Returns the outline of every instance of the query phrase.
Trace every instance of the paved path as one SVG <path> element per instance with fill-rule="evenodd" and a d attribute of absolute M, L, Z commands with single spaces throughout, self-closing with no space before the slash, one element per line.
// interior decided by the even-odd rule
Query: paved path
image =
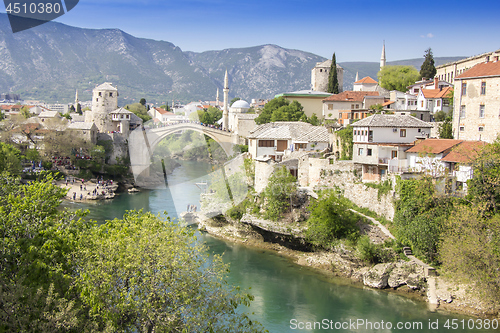
<path fill-rule="evenodd" d="M 69 200 L 79 201 L 82 200 L 90 200 L 109 199 L 114 198 L 116 189 L 117 189 L 118 185 L 114 183 L 106 186 L 102 184 L 98 184 L 93 182 L 87 181 L 82 182 L 80 178 L 75 178 L 74 183 L 71 177 L 71 180 L 67 182 L 63 180 L 56 181 L 56 185 L 64 189 L 69 190 L 65 198 Z M 93 191 L 96 190 L 96 193 Z"/>
<path fill-rule="evenodd" d="M 348 209 L 351 211 L 355 213 L 364 217 L 372 222 L 377 225 L 382 232 L 386 235 L 392 239 L 396 239 L 385 226 L 384 226 L 378 221 L 373 218 L 363 214 L 355 210 L 351 209 Z"/>

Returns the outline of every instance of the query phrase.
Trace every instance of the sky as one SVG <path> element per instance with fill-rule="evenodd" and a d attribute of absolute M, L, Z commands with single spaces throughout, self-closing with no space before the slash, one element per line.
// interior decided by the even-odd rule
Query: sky
<path fill-rule="evenodd" d="M 500 0 L 471 1 L 455 0 L 428 1 L 376 0 L 226 0 L 80 0 L 76 8 L 55 20 L 68 25 L 92 29 L 118 28 L 134 36 L 171 42 L 185 51 L 198 52 L 272 44 L 291 49 L 307 51 L 330 59 L 335 51 L 337 62 L 360 61 L 379 62 L 382 46 L 385 40 L 387 61 L 391 61 L 423 57 L 425 50 L 431 47 L 435 57 L 456 56 L 470 56 L 500 49 L 500 19 Z"/>

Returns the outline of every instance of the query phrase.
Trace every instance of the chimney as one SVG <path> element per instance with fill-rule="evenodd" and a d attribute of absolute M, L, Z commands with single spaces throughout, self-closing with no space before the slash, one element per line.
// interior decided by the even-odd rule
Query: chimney
<path fill-rule="evenodd" d="M 494 56 L 494 62 L 498 62 L 499 58 L 499 56 Z"/>
<path fill-rule="evenodd" d="M 439 81 L 438 77 L 435 77 L 434 80 L 434 89 L 438 89 Z"/>
<path fill-rule="evenodd" d="M 490 59 L 490 56 L 486 56 L 485 59 L 485 63 L 488 63 Z"/>

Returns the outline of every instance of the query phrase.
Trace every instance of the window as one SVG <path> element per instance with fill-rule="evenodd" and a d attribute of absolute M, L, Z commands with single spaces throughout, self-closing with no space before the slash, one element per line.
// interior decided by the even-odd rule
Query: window
<path fill-rule="evenodd" d="M 333 110 L 333 104 L 328 104 L 328 110 Z"/>
<path fill-rule="evenodd" d="M 99 94 L 100 98 L 102 96 L 102 92 L 99 92 L 98 96 Z"/>
<path fill-rule="evenodd" d="M 464 126 L 460 126 L 459 129 L 462 133 L 465 129 L 465 127 Z"/>
<path fill-rule="evenodd" d="M 441 100 L 437 100 L 437 105 L 435 106 L 440 107 L 441 105 Z"/>
<path fill-rule="evenodd" d="M 483 126 L 479 126 L 478 131 L 480 132 L 484 131 L 484 127 Z"/>
<path fill-rule="evenodd" d="M 358 151 L 358 156 L 362 156 L 363 154 L 363 148 L 359 148 Z"/>
<path fill-rule="evenodd" d="M 401 129 L 400 132 L 400 137 L 406 137 L 406 129 Z"/>
<path fill-rule="evenodd" d="M 460 118 L 465 118 L 466 116 L 466 107 L 467 106 L 463 105 L 460 108 Z"/>
<path fill-rule="evenodd" d="M 367 149 L 367 156 L 372 156 L 372 149 Z"/>
<path fill-rule="evenodd" d="M 465 82 L 463 82 L 462 85 L 461 95 L 464 96 L 466 95 L 467 83 Z"/>
<path fill-rule="evenodd" d="M 351 104 L 351 109 L 354 109 L 354 104 Z"/>
<path fill-rule="evenodd" d="M 395 151 L 391 151 L 391 159 L 397 158 L 398 153 L 397 150 L 393 150 Z"/>
<path fill-rule="evenodd" d="M 356 104 L 355 107 L 357 109 L 359 109 L 359 104 Z"/>
<path fill-rule="evenodd" d="M 479 118 L 484 118 L 485 112 L 485 105 L 480 105 L 479 110 Z"/>
<path fill-rule="evenodd" d="M 274 140 L 259 140 L 258 145 L 260 147 L 274 147 Z"/>
<path fill-rule="evenodd" d="M 109 95 L 109 97 L 113 97 L 113 93 L 110 92 Z"/>
<path fill-rule="evenodd" d="M 482 82 L 481 83 L 481 95 L 485 95 L 486 93 L 486 82 L 484 81 Z"/>
<path fill-rule="evenodd" d="M 421 102 L 421 106 L 423 109 L 424 105 L 424 100 L 422 100 Z"/>
<path fill-rule="evenodd" d="M 420 127 L 417 131 L 419 134 L 421 131 Z"/>

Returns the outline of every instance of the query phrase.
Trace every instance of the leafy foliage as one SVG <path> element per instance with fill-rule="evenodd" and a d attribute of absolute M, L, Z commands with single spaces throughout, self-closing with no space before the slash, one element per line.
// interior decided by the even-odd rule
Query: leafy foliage
<path fill-rule="evenodd" d="M 431 177 L 426 177 L 419 179 L 403 180 L 399 180 L 396 187 L 400 198 L 396 202 L 395 209 L 394 224 L 396 228 L 396 234 L 399 240 L 403 243 L 411 246 L 414 252 L 432 262 L 436 259 L 436 255 L 440 238 L 444 229 L 444 222 L 452 208 L 453 198 L 438 194 Z"/>
<path fill-rule="evenodd" d="M 424 61 L 420 69 L 420 78 L 423 79 L 433 79 L 437 71 L 436 70 L 433 56 L 431 48 L 430 48 L 425 51 L 424 57 Z"/>
<path fill-rule="evenodd" d="M 21 170 L 21 166 L 20 151 L 16 148 L 11 145 L 0 142 L 0 172 L 8 172 L 14 174 L 18 174 Z"/>
<path fill-rule="evenodd" d="M 336 132 L 338 139 L 339 137 L 341 148 L 341 155 L 340 160 L 352 160 L 353 156 L 353 129 L 350 125 Z"/>
<path fill-rule="evenodd" d="M 330 69 L 328 81 L 328 87 L 327 92 L 334 94 L 338 94 L 339 92 L 339 84 L 337 75 L 337 71 L 336 58 L 335 53 L 333 53 L 331 66 Z"/>
<path fill-rule="evenodd" d="M 0 287 L 0 331 L 32 332 L 43 331 L 60 331 L 74 329 L 82 332 L 84 324 L 76 315 L 83 317 L 77 291 L 73 290 L 72 277 L 74 270 L 71 260 L 81 236 L 91 226 L 79 218 L 80 215 L 58 210 L 61 198 L 65 196 L 65 191 L 51 184 L 51 178 L 21 186 L 16 179 L 3 174 L 0 183 L 0 233 L 2 237 L 0 241 Z"/>
<path fill-rule="evenodd" d="M 0 320 L 0 332 L 129 332 L 133 331 L 142 332 L 257 332 L 263 329 L 244 314 L 236 313 L 237 305 L 251 302 L 252 296 L 226 284 L 227 265 L 217 256 L 209 260 L 205 246 L 195 242 L 194 231 L 180 227 L 169 220 L 148 213 L 128 212 L 121 221 L 116 219 L 98 227 L 82 219 L 82 214 L 59 210 L 59 204 L 66 191 L 53 185 L 50 178 L 25 185 L 20 184 L 18 180 L 3 173 L 0 179 Z"/>
<path fill-rule="evenodd" d="M 395 66 L 385 66 L 379 71 L 378 76 L 379 81 L 382 88 L 389 90 L 397 90 L 403 92 L 407 91 L 407 87 L 420 79 L 420 75 L 418 71 L 412 66 L 404 66 L 399 65 Z"/>
<path fill-rule="evenodd" d="M 126 105 L 124 108 L 132 112 L 137 116 L 142 119 L 144 123 L 152 119 L 152 117 L 146 112 L 148 111 L 146 106 L 145 105 L 145 101 L 144 99 L 144 104 L 140 103 L 135 103 Z"/>
<path fill-rule="evenodd" d="M 291 103 L 283 97 L 277 97 L 267 103 L 260 114 L 255 120 L 258 125 L 271 122 L 280 121 L 292 121 L 307 120 L 301 104 L 295 100 Z"/>
<path fill-rule="evenodd" d="M 498 139 L 493 143 L 485 146 L 481 151 L 477 152 L 477 156 L 473 161 L 472 165 L 474 172 L 474 177 L 467 182 L 468 188 L 468 194 L 467 198 L 469 201 L 478 203 L 483 211 L 495 214 L 499 213 L 500 205 L 500 140 Z"/>
<path fill-rule="evenodd" d="M 297 188 L 296 180 L 294 176 L 293 177 L 284 165 L 282 168 L 276 170 L 270 177 L 267 186 L 263 192 L 263 196 L 266 202 L 265 207 L 265 217 L 275 221 L 279 219 L 282 215 L 285 212 L 291 208 L 291 204 L 292 196 L 295 195 Z"/>
<path fill-rule="evenodd" d="M 334 244 L 336 240 L 345 238 L 355 242 L 359 236 L 359 229 L 356 224 L 360 218 L 348 209 L 350 203 L 346 198 L 337 196 L 333 191 L 329 191 L 322 194 L 320 198 L 311 202 L 310 207 L 311 214 L 307 222 L 308 226 L 306 234 L 306 239 L 313 244 L 326 248 L 330 248 Z"/>
<path fill-rule="evenodd" d="M 439 138 L 444 139 L 453 139 L 453 133 L 452 122 L 452 118 L 447 116 L 443 123 L 439 125 L 438 132 Z"/>
<path fill-rule="evenodd" d="M 443 268 L 449 273 L 453 273 L 455 277 L 468 283 L 472 282 L 480 285 L 480 293 L 485 299 L 495 302 L 498 306 L 500 297 L 500 216 L 495 214 L 492 218 L 484 217 L 481 207 L 476 205 L 469 206 L 461 205 L 457 205 L 446 223 L 446 232 L 443 236 L 443 240 L 440 250 L 440 258 L 443 264 Z"/>
<path fill-rule="evenodd" d="M 77 282 L 82 291 L 82 298 L 91 307 L 91 315 L 96 315 L 103 319 L 106 328 L 113 331 L 162 332 L 183 331 L 190 332 L 253 331 L 254 324 L 246 316 L 234 314 L 238 304 L 248 304 L 253 297 L 228 286 L 224 280 L 227 267 L 217 255 L 207 263 L 206 247 L 195 241 L 194 232 L 180 227 L 168 219 L 164 220 L 150 213 L 129 212 L 120 220 L 115 219 L 93 230 L 82 244 L 79 260 L 80 273 Z"/>

